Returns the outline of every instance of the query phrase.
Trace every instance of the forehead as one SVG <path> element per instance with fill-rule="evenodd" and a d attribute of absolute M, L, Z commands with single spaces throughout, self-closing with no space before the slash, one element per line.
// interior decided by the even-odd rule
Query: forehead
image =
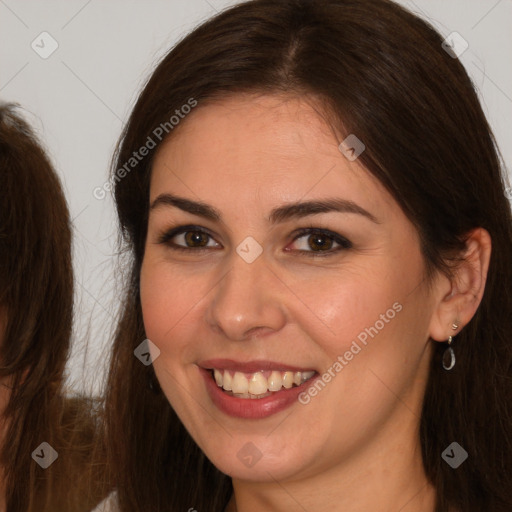
<path fill-rule="evenodd" d="M 297 97 L 275 96 L 236 95 L 215 102 L 197 106 L 181 123 L 178 130 L 159 148 L 153 166 L 151 184 L 151 199 L 164 191 L 196 196 L 213 203 L 229 199 L 232 204 L 245 199 L 245 204 L 251 204 L 257 197 L 261 203 L 272 204 L 331 195 L 349 196 L 351 200 L 363 202 L 382 202 L 382 208 L 393 205 L 394 201 L 376 179 L 357 161 L 349 161 L 339 150 L 339 139 L 321 114 L 321 110 L 311 100 Z"/>

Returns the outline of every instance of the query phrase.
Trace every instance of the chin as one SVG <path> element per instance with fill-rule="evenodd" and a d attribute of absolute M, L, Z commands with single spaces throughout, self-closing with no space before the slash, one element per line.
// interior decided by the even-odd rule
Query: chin
<path fill-rule="evenodd" d="M 266 435 L 258 436 L 242 436 L 230 438 L 226 438 L 225 444 L 217 444 L 210 449 L 206 448 L 205 452 L 211 462 L 223 473 L 235 479 L 258 482 L 275 482 L 275 480 L 288 480 L 298 476 L 306 471 L 310 467 L 314 457 L 310 457 L 312 461 L 307 462 L 308 455 L 300 451 L 297 447 L 304 446 L 306 440 L 300 440 L 281 442 Z"/>

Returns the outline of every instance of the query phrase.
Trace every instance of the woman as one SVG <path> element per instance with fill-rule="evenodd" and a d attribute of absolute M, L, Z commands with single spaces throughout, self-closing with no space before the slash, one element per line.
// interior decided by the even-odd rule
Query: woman
<path fill-rule="evenodd" d="M 191 32 L 165 56 L 142 91 L 119 143 L 112 178 L 120 224 L 130 257 L 130 274 L 114 347 L 106 400 L 107 430 L 120 511 L 255 510 L 507 511 L 512 507 L 512 346 L 508 337 L 512 327 L 512 221 L 494 140 L 467 73 L 431 26 L 388 0 L 254 0 L 227 9 Z"/>
<path fill-rule="evenodd" d="M 10 512 L 89 511 L 103 496 L 98 479 L 104 475 L 100 462 L 91 470 L 91 449 L 94 444 L 95 427 L 90 399 L 64 397 L 64 370 L 70 346 L 73 309 L 73 277 L 71 259 L 71 225 L 67 206 L 58 177 L 39 142 L 14 105 L 2 104 L 0 108 L 0 314 L 1 433 L 0 442 L 1 451 L 0 510 Z M 92 472 L 86 479 L 86 470 Z"/>

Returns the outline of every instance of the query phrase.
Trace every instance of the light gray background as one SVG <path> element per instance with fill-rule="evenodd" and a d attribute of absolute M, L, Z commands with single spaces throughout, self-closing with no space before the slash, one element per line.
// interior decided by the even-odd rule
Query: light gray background
<path fill-rule="evenodd" d="M 46 1 L 0 0 L 0 100 L 19 102 L 30 114 L 29 118 L 42 138 L 63 181 L 75 229 L 74 255 L 77 305 L 74 347 L 69 366 L 70 386 L 77 390 L 98 389 L 112 336 L 119 293 L 115 288 L 114 266 L 117 235 L 112 201 L 109 195 L 103 200 L 94 199 L 93 190 L 105 183 L 113 148 L 140 88 L 159 58 L 181 37 L 199 23 L 235 1 L 221 0 L 174 0 L 128 1 L 114 0 Z M 512 0 L 400 0 L 401 4 L 432 22 L 445 37 L 455 30 L 469 43 L 469 49 L 460 57 L 479 90 L 483 104 L 509 170 L 512 162 L 512 39 L 510 28 L 512 17 Z M 58 42 L 58 49 L 45 60 L 30 47 L 34 40 L 36 45 L 45 30 Z"/>

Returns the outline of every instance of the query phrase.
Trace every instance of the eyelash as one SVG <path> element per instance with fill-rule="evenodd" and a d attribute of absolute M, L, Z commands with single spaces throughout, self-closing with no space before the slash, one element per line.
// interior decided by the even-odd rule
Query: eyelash
<path fill-rule="evenodd" d="M 340 246 L 334 249 L 330 249 L 325 251 L 314 251 L 296 250 L 293 252 L 298 252 L 306 255 L 309 257 L 324 257 L 329 256 L 340 251 L 352 248 L 352 243 L 348 240 L 340 235 L 329 230 L 312 227 L 298 229 L 294 234 L 293 242 L 307 235 L 324 235 Z M 215 238 L 205 229 L 194 225 L 187 225 L 174 228 L 162 234 L 158 239 L 158 243 L 167 245 L 172 250 L 189 252 L 193 251 L 200 252 L 211 249 L 208 247 L 186 247 L 170 242 L 177 235 L 189 232 L 197 232 L 208 236 L 213 239 Z"/>

